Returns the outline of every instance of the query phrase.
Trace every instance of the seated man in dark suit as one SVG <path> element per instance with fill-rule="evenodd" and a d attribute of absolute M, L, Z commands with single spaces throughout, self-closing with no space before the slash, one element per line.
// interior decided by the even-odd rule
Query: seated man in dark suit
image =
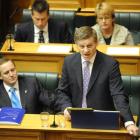
<path fill-rule="evenodd" d="M 57 22 L 50 18 L 49 17 L 49 5 L 45 0 L 39 1 L 36 0 L 33 4 L 32 7 L 31 12 L 32 10 L 32 21 L 30 22 L 25 23 L 21 24 L 17 27 L 17 29 L 15 33 L 15 40 L 18 42 L 27 42 L 44 43 L 72 43 L 72 37 L 70 33 L 69 32 L 67 24 L 62 21 L 63 22 Z"/>
<path fill-rule="evenodd" d="M 0 60 L 0 75 L 2 79 L 1 81 L 0 79 L 0 108 L 2 107 L 6 107 L 25 108 L 27 114 L 28 113 L 32 113 L 34 114 L 39 113 L 43 110 L 43 106 L 42 97 L 44 101 L 45 98 L 45 106 L 48 102 L 49 105 L 48 95 L 47 91 L 43 90 L 39 82 L 36 78 L 25 77 L 21 77 L 17 75 L 17 73 L 15 65 L 13 61 L 2 58 Z"/>
<path fill-rule="evenodd" d="M 93 108 L 99 110 L 116 110 L 120 111 L 121 116 L 125 122 L 125 126 L 128 131 L 131 135 L 137 135 L 138 129 L 134 123 L 133 117 L 129 108 L 128 95 L 125 93 L 122 81 L 118 62 L 113 58 L 96 50 L 98 44 L 97 39 L 97 34 L 93 28 L 86 26 L 82 26 L 84 27 L 77 28 L 74 35 L 74 40 L 78 47 L 81 53 L 76 53 L 66 57 L 64 61 L 62 76 L 57 91 L 57 97 L 56 104 L 59 109 L 64 112 L 65 117 L 70 120 L 70 115 L 67 109 L 69 107 L 78 107 L 87 108 L 85 107 Z"/>

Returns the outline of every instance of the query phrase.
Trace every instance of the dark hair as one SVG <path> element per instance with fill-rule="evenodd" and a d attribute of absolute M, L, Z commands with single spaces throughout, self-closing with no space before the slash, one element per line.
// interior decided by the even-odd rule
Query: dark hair
<path fill-rule="evenodd" d="M 35 2 L 33 4 L 31 10 L 33 15 L 33 11 L 36 11 L 40 13 L 46 11 L 47 11 L 47 14 L 49 14 L 49 3 L 48 5 L 47 1 L 43 0 L 35 0 Z"/>

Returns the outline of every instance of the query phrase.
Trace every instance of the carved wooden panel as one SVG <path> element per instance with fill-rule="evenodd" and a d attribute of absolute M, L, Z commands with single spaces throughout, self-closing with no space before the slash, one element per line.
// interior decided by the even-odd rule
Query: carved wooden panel
<path fill-rule="evenodd" d="M 64 8 L 62 9 L 69 8 L 95 8 L 97 3 L 101 2 L 103 0 L 48 0 L 49 5 L 50 3 L 50 8 Z M 138 0 L 115 0 L 117 1 L 113 0 L 104 0 L 112 4 L 115 8 L 116 9 L 140 9 L 140 1 Z M 18 1 L 18 6 L 21 7 L 27 7 L 29 5 L 31 6 L 34 1 L 35 0 L 16 0 L 14 1 Z"/>
<path fill-rule="evenodd" d="M 110 134 L 110 135 L 102 133 L 93 133 L 95 134 L 91 133 L 89 133 L 85 134 L 87 133 L 82 134 L 81 132 L 81 134 L 75 133 L 68 133 L 63 135 L 63 140 L 131 140 L 132 138 L 132 137 L 128 135 L 124 135 Z"/>
<path fill-rule="evenodd" d="M 50 8 L 61 8 L 65 9 L 70 8 L 79 8 L 84 6 L 84 4 L 85 0 L 47 0 L 50 5 Z M 30 7 L 34 1 L 35 0 L 31 0 L 30 3 Z"/>
<path fill-rule="evenodd" d="M 38 131 L 34 131 L 22 130 L 9 130 L 5 131 L 4 129 L 1 129 L 0 134 L 0 140 L 44 140 L 44 134 Z"/>
<path fill-rule="evenodd" d="M 138 0 L 122 0 L 124 1 L 120 0 L 115 1 L 113 0 L 105 0 L 108 2 L 112 5 L 114 5 L 112 6 L 116 9 L 130 9 L 137 10 L 135 9 L 140 10 L 140 1 Z"/>

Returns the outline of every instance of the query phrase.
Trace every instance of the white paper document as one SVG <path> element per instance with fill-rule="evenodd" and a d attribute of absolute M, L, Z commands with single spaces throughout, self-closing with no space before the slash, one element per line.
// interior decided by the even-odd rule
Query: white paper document
<path fill-rule="evenodd" d="M 73 46 L 68 45 L 70 46 L 60 46 L 46 45 L 40 45 L 37 51 L 38 52 L 51 53 L 61 53 L 59 54 L 64 53 L 69 53 L 71 51 L 72 47 Z"/>
<path fill-rule="evenodd" d="M 133 55 L 131 56 L 135 55 L 139 55 L 139 47 L 129 47 L 131 48 L 125 47 L 108 47 L 107 50 L 107 54 L 111 55 L 109 54 L 114 55 Z"/>

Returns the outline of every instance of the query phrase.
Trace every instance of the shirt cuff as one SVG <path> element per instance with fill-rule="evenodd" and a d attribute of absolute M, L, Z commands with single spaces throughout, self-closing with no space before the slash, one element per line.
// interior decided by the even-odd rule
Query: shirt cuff
<path fill-rule="evenodd" d="M 124 123 L 125 127 L 125 128 L 130 125 L 134 125 L 134 122 L 132 121 L 128 121 Z"/>

